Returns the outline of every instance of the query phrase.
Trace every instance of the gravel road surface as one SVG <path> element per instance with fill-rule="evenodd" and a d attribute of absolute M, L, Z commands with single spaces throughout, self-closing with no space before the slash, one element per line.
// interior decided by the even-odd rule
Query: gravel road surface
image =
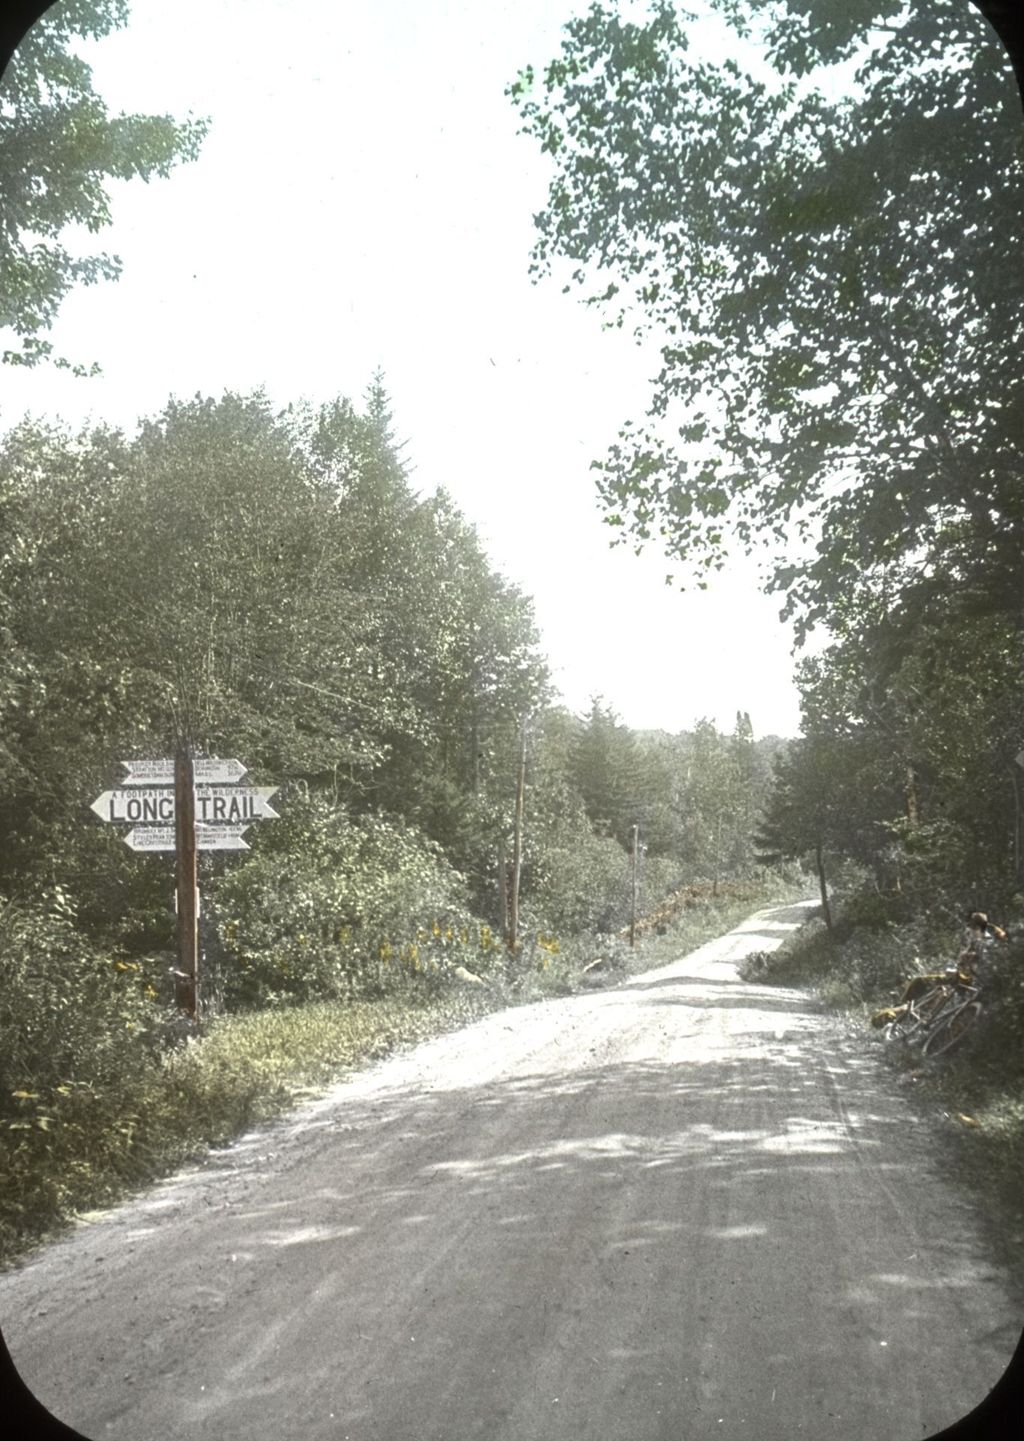
<path fill-rule="evenodd" d="M 734 965 L 747 951 L 774 947 L 806 914 L 795 906 L 771 908 L 677 962 L 602 991 L 502 1012 L 352 1076 L 322 1098 L 83 1227 L 0 1279 L 0 1325 L 22 1378 L 54 1414 L 90 1438 L 381 1441 L 669 1441 L 839 1437 L 854 1441 L 931 1436 L 975 1407 L 1005 1371 L 1023 1320 L 986 1248 L 976 1212 L 937 1172 L 934 1136 L 913 1119 L 874 1044 L 829 1020 L 805 993 L 742 983 Z"/>

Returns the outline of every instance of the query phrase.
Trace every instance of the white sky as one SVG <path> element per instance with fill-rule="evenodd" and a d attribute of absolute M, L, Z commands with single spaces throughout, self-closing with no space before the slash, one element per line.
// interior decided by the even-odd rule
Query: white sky
<path fill-rule="evenodd" d="M 656 549 L 637 559 L 629 548 L 610 549 L 589 470 L 627 418 L 643 413 L 650 364 L 624 334 L 608 330 L 556 282 L 532 285 L 527 273 L 533 214 L 544 205 L 548 163 L 531 140 L 516 135 L 517 114 L 503 92 L 525 62 L 540 67 L 557 52 L 561 25 L 583 0 L 132 0 L 132 22 L 89 51 L 96 87 L 114 110 L 209 115 L 212 125 L 199 160 L 162 180 L 113 186 L 114 225 L 88 242 L 123 258 L 122 278 L 69 296 L 51 336 L 58 352 L 103 366 L 103 377 L 82 380 L 47 368 L 0 373 L 0 427 L 28 411 L 78 422 L 92 415 L 131 428 L 139 416 L 159 412 L 169 397 L 264 387 L 276 403 L 347 395 L 360 404 L 373 369 L 382 367 L 414 485 L 424 494 L 443 484 L 479 532 L 495 566 L 533 598 L 546 652 L 567 705 L 579 711 L 598 693 L 633 727 L 678 731 L 705 715 L 730 730 L 738 709 L 750 711 L 756 734 L 795 734 L 799 726 L 788 630 L 777 619 L 778 603 L 759 594 L 751 564 L 740 559 L 710 592 L 685 594 L 664 584 L 667 563 Z"/>

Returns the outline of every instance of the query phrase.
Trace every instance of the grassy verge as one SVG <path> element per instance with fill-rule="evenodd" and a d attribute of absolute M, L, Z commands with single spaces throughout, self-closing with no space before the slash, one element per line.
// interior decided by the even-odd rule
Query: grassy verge
<path fill-rule="evenodd" d="M 869 1025 L 872 1012 L 891 1003 L 903 980 L 917 969 L 940 971 L 957 951 L 949 921 L 923 916 L 896 926 L 862 926 L 841 918 L 832 937 L 820 921 L 811 923 L 774 953 L 750 958 L 740 970 L 748 980 L 813 988 L 828 1006 L 862 1036 L 864 1046 L 877 1047 L 891 1065 L 914 1113 L 933 1120 L 943 1141 L 943 1167 L 976 1198 L 997 1253 L 1017 1287 L 1024 1288 L 1024 947 L 1010 944 L 1000 955 L 985 989 L 986 1009 L 981 1023 L 957 1051 L 930 1061 L 902 1048 L 884 1049 L 879 1031 Z"/>
<path fill-rule="evenodd" d="M 727 931 L 761 905 L 789 900 L 795 893 L 781 883 L 777 886 L 727 884 L 714 896 L 708 887 L 688 887 L 640 925 L 635 949 L 622 937 L 580 937 L 556 951 L 534 943 L 487 977 L 487 983 L 410 982 L 381 1000 L 310 1004 L 222 1017 L 210 1023 L 203 1036 L 166 1052 L 119 1085 L 114 1077 L 105 1088 L 62 1086 L 45 1095 L 23 1094 L 22 1119 L 0 1134 L 0 1265 L 11 1265 L 83 1213 L 113 1203 L 260 1122 L 275 1118 L 356 1068 L 418 1042 L 465 1025 L 493 1009 L 574 993 L 590 983 L 611 983 L 630 974 L 662 964 Z M 585 970 L 599 957 L 603 966 Z"/>

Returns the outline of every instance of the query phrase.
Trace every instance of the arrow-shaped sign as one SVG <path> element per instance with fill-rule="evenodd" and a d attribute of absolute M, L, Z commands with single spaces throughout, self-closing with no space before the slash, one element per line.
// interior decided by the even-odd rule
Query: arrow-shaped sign
<path fill-rule="evenodd" d="M 89 807 L 104 821 L 125 821 L 147 825 L 166 825 L 174 822 L 175 813 L 173 788 L 140 788 L 129 790 L 105 790 Z"/>
<path fill-rule="evenodd" d="M 125 833 L 123 839 L 133 851 L 175 851 L 175 832 L 173 827 L 135 827 Z"/>
<path fill-rule="evenodd" d="M 150 760 L 133 760 L 120 762 L 127 771 L 124 784 L 136 786 L 174 785 L 175 764 L 173 758 L 160 758 Z M 206 757 L 193 758 L 193 772 L 196 783 L 227 784 L 238 782 L 247 772 L 247 768 L 236 758 L 223 759 Z"/>
<path fill-rule="evenodd" d="M 219 786 L 197 784 L 195 789 L 196 799 L 196 823 L 228 824 L 246 824 L 259 819 L 279 818 L 279 814 L 269 804 L 270 799 L 277 791 L 278 787 L 225 785 Z"/>
<path fill-rule="evenodd" d="M 204 850 L 248 850 L 250 845 L 242 838 L 245 826 L 236 826 L 196 825 L 196 843 L 198 848 Z"/>
<path fill-rule="evenodd" d="M 278 787 L 256 787 L 197 785 L 195 789 L 195 811 L 197 824 L 229 825 L 247 825 L 255 820 L 278 818 L 278 814 L 269 804 L 269 799 L 277 792 Z M 172 824 L 175 818 L 174 790 L 168 787 L 136 787 L 104 791 L 90 807 L 102 820 L 109 822 L 121 821 L 144 826 L 164 826 Z"/>
<path fill-rule="evenodd" d="M 175 851 L 175 831 L 173 826 L 135 826 L 124 834 L 124 841 L 135 851 Z M 196 826 L 196 845 L 199 850 L 249 850 L 248 844 L 243 838 L 244 827 L 214 826 Z"/>

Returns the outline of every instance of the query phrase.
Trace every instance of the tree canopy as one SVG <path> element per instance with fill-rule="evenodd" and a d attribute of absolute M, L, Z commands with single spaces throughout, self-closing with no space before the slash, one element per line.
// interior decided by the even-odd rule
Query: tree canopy
<path fill-rule="evenodd" d="M 722 566 L 732 531 L 745 546 L 768 544 L 774 551 L 770 582 L 803 626 L 822 618 L 854 578 L 883 573 L 934 544 L 951 520 L 966 528 L 974 555 L 1016 567 L 1024 539 L 1021 476 L 1024 387 L 1019 365 L 1024 318 L 1024 267 L 995 261 L 1020 246 L 1024 211 L 1019 104 L 1005 54 L 977 11 L 955 0 L 920 6 L 896 2 L 715 4 L 737 32 L 736 58 L 712 61 L 696 54 L 687 18 L 669 0 L 659 0 L 639 22 L 600 2 L 566 27 L 561 54 L 537 77 L 528 68 L 511 89 L 525 129 L 552 158 L 554 173 L 538 226 L 534 263 L 539 274 L 567 262 L 588 303 L 661 351 L 646 418 L 628 421 L 598 469 L 598 487 L 609 521 L 640 545 L 655 538 L 699 571 Z"/>
<path fill-rule="evenodd" d="M 35 365 L 48 357 L 64 367 L 72 363 L 55 355 L 46 334 L 71 288 L 118 277 L 122 262 L 112 253 L 81 254 L 67 235 L 74 227 L 94 235 L 112 223 L 109 181 L 166 177 L 176 165 L 196 158 L 207 127 L 205 121 L 190 116 L 181 122 L 167 115 L 111 114 L 93 87 L 91 69 L 82 55 L 80 41 L 99 39 L 128 22 L 129 0 L 62 0 L 45 11 L 16 48 L 0 81 L 0 328 L 13 333 L 13 343 L 1 353 L 5 364 Z"/>

